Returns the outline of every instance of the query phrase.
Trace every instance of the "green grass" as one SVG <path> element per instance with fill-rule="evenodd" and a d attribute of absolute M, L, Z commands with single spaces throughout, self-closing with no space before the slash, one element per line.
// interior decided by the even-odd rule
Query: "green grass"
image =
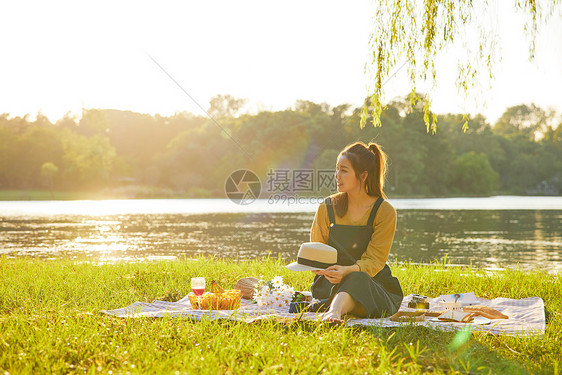
<path fill-rule="evenodd" d="M 100 310 L 127 306 L 133 302 L 160 299 L 175 301 L 189 292 L 189 279 L 196 275 L 218 280 L 230 289 L 239 277 L 252 276 L 268 279 L 280 274 L 287 283 L 299 289 L 308 290 L 312 273 L 296 273 L 285 269 L 281 261 L 268 259 L 253 261 L 232 261 L 209 258 L 154 262 L 106 264 L 77 263 L 70 260 L 46 261 L 0 257 L 0 373 L 177 373 L 338 373 L 510 373 L 558 373 L 562 349 L 562 284 L 559 277 L 540 272 L 508 271 L 490 274 L 478 269 L 446 267 L 442 265 L 423 266 L 398 264 L 392 267 L 406 294 L 415 292 L 432 296 L 459 291 L 474 291 L 478 296 L 492 298 L 500 296 L 514 298 L 541 296 L 546 304 L 547 328 L 544 337 L 505 337 L 482 333 L 471 333 L 468 340 L 456 350 L 449 349 L 458 333 L 437 331 L 422 327 L 411 327 L 398 329 L 329 327 L 313 322 L 304 323 L 268 321 L 254 324 L 226 321 L 209 321 L 193 322 L 184 318 L 138 319 L 122 319 L 100 314 Z"/>

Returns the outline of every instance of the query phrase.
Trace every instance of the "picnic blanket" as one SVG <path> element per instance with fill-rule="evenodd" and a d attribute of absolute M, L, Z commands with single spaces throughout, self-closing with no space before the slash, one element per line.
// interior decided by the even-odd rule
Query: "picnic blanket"
<path fill-rule="evenodd" d="M 459 330 L 470 326 L 474 330 L 481 330 L 500 335 L 527 336 L 534 335 L 544 336 L 545 327 L 544 301 L 538 297 L 519 299 L 497 298 L 491 300 L 476 297 L 481 305 L 489 306 L 507 315 L 510 319 L 494 319 L 485 324 L 442 322 L 431 320 L 416 322 L 392 322 L 388 318 L 376 319 L 349 319 L 344 323 L 348 326 L 399 327 L 413 325 L 421 325 L 440 330 Z M 288 307 L 284 308 L 261 307 L 250 301 L 242 299 L 240 307 L 235 310 L 197 310 L 193 309 L 187 296 L 176 302 L 156 301 L 150 303 L 136 302 L 127 307 L 111 310 L 102 310 L 103 313 L 122 318 L 157 317 L 182 317 L 194 320 L 209 319 L 228 319 L 251 323 L 262 319 L 281 318 L 308 320 L 321 320 L 320 313 L 311 313 L 293 314 L 288 312 Z M 404 297 L 400 310 L 413 310 L 406 307 L 412 295 Z M 438 298 L 432 298 L 429 306 L 437 304 Z"/>

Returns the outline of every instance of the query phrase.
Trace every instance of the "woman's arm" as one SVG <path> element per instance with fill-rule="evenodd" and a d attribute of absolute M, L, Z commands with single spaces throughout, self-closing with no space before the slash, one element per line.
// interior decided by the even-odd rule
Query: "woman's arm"
<path fill-rule="evenodd" d="M 385 200 L 379 208 L 374 221 L 374 230 L 367 248 L 360 260 L 356 261 L 361 271 L 365 272 L 372 277 L 382 270 L 387 261 L 394 237 L 396 226 L 396 212 L 393 206 Z"/>
<path fill-rule="evenodd" d="M 320 242 L 328 245 L 329 239 L 329 221 L 327 209 L 326 205 L 323 201 L 319 206 L 317 211 L 311 228 L 310 237 L 310 242 Z"/>
<path fill-rule="evenodd" d="M 323 201 L 319 206 L 317 211 L 311 228 L 310 237 L 310 242 L 320 242 L 328 245 L 329 239 L 329 219 L 326 205 Z M 323 271 L 311 271 L 317 275 L 323 275 Z"/>

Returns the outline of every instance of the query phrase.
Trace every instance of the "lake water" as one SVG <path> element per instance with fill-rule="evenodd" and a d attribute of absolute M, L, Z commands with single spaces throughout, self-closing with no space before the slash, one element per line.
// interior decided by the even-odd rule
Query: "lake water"
<path fill-rule="evenodd" d="M 309 240 L 310 227 L 318 204 L 317 200 L 271 204 L 266 200 L 259 200 L 247 205 L 238 205 L 227 199 L 60 201 L 0 201 L 0 253 L 9 256 L 32 256 L 47 259 L 66 257 L 104 262 L 125 260 L 168 259 L 185 256 L 189 257 L 201 254 L 240 259 L 269 256 L 290 260 L 295 258 L 300 244 Z M 553 271 L 562 270 L 562 197 L 525 197 L 500 196 L 485 198 L 389 199 L 398 213 L 397 231 L 390 256 L 391 261 L 422 263 L 446 260 L 453 265 L 472 265 L 492 269 L 511 267 L 532 268 L 536 267 Z"/>

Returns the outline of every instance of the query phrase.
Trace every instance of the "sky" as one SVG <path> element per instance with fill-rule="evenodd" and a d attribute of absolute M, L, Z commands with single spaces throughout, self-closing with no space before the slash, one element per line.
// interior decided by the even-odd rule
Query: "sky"
<path fill-rule="evenodd" d="M 364 0 L 336 1 L 230 1 L 224 0 L 151 2 L 135 1 L 24 1 L 4 2 L 0 5 L 2 45 L 0 60 L 0 113 L 9 113 L 12 117 L 30 114 L 32 118 L 40 111 L 54 122 L 68 112 L 78 116 L 83 108 L 112 108 L 167 116 L 185 110 L 202 116 L 211 98 L 219 94 L 248 99 L 248 111 L 282 110 L 293 106 L 298 99 L 337 105 L 346 103 L 359 107 L 368 93 L 368 78 L 363 71 L 369 55 L 368 40 L 373 27 L 373 2 Z M 491 88 L 478 95 L 479 103 L 464 99 L 454 86 L 456 63 L 445 54 L 439 58 L 439 78 L 433 96 L 433 110 L 438 113 L 482 113 L 493 122 L 510 106 L 528 102 L 562 112 L 559 90 L 562 85 L 562 18 L 558 12 L 539 34 L 535 63 L 528 62 L 528 45 L 522 30 L 521 18 L 504 2 L 490 18 L 499 25 L 502 61 L 495 66 L 496 77 Z M 405 68 L 387 83 L 387 99 L 404 95 L 409 91 Z M 189 95 L 185 94 L 152 60 L 156 61 Z"/>

